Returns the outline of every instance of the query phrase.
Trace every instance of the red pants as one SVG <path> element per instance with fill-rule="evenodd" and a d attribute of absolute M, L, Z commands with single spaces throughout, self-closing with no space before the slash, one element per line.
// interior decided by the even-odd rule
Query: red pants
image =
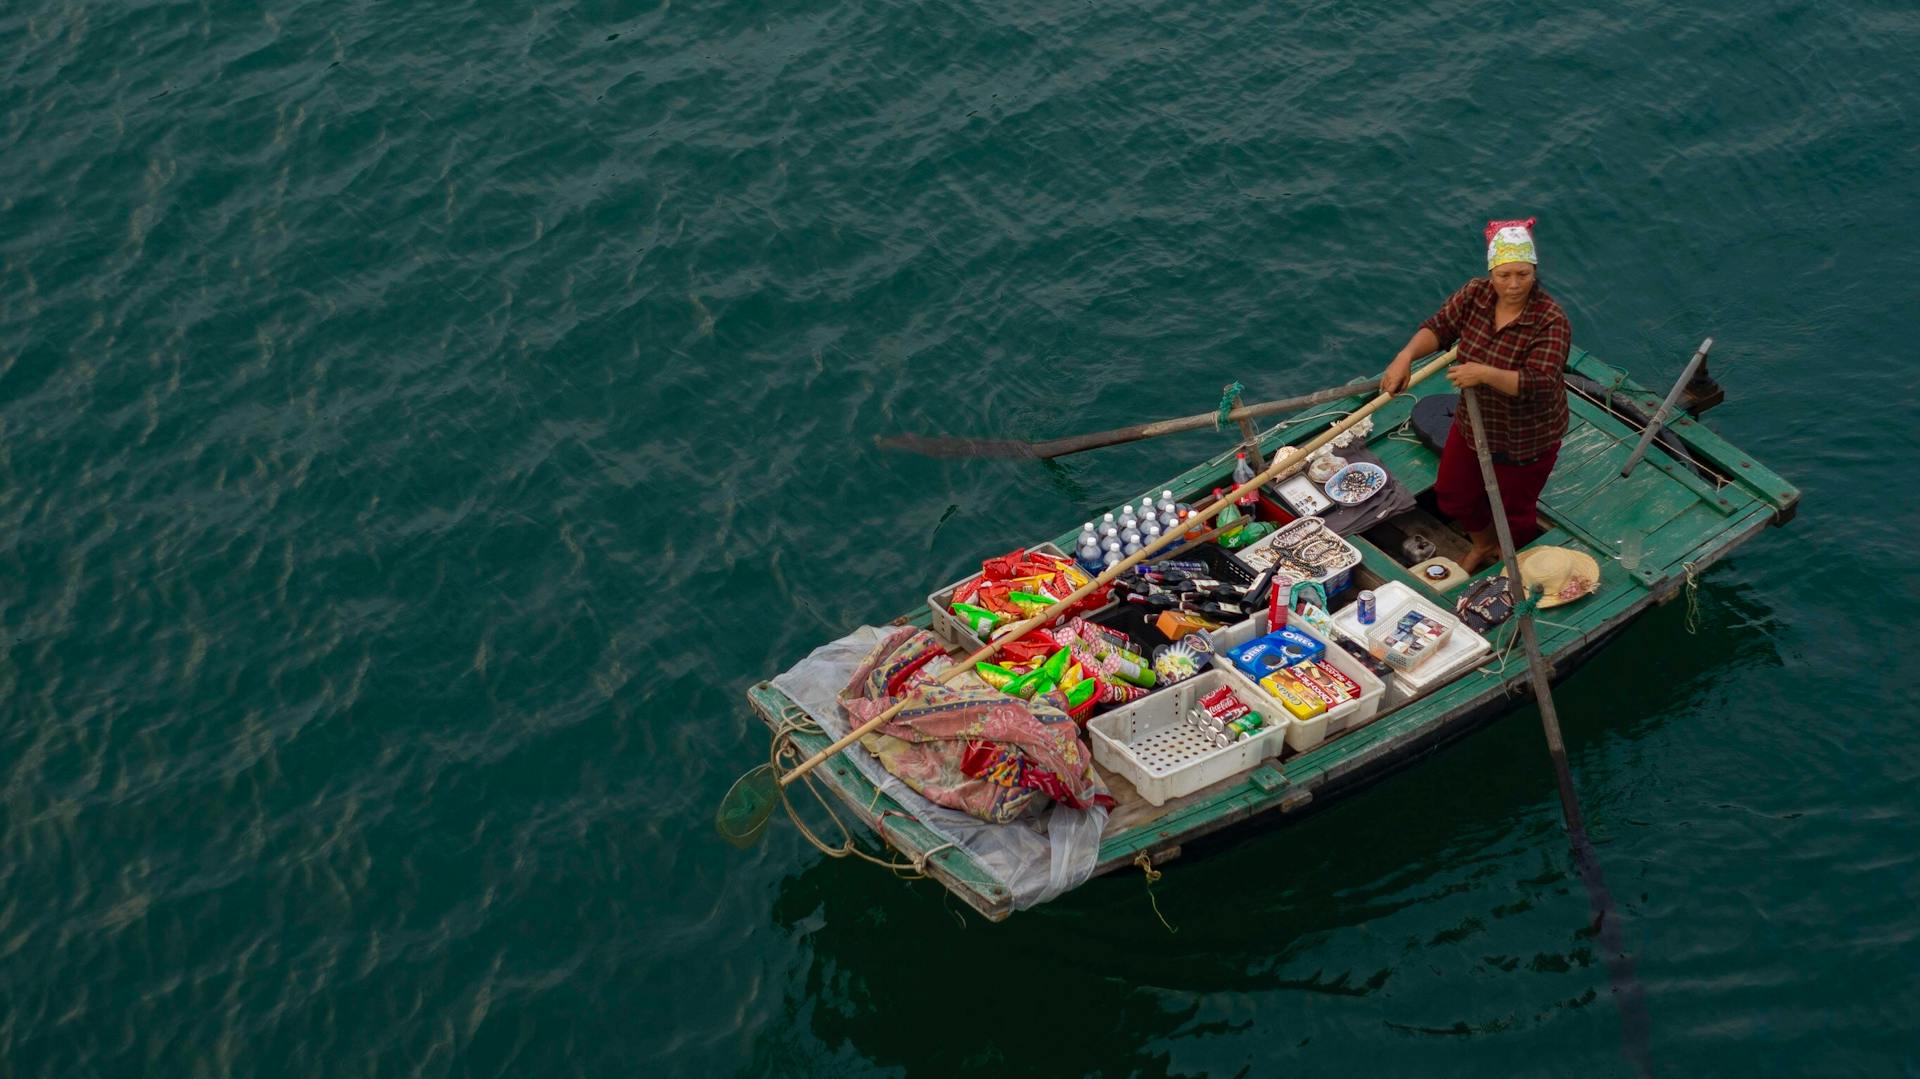
<path fill-rule="evenodd" d="M 1483 532 L 1493 525 L 1490 506 L 1473 442 L 1457 425 L 1451 427 L 1441 456 L 1434 491 L 1439 509 L 1471 533 Z M 1558 444 L 1537 460 L 1525 465 L 1502 464 L 1496 458 L 1494 470 L 1516 549 L 1538 537 L 1544 531 L 1539 527 L 1537 501 L 1557 458 Z"/>

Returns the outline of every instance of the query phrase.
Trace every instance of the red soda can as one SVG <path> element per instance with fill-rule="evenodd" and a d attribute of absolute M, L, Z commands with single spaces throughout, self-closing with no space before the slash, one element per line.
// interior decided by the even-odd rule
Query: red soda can
<path fill-rule="evenodd" d="M 1199 703 L 1204 709 L 1233 697 L 1232 689 L 1227 686 L 1221 686 L 1213 692 L 1206 695 L 1200 699 Z"/>
<path fill-rule="evenodd" d="M 1236 702 L 1233 706 L 1220 712 L 1214 713 L 1214 718 L 1224 723 L 1228 723 L 1252 712 L 1251 708 L 1243 703 Z"/>
<path fill-rule="evenodd" d="M 1224 698 L 1208 703 L 1203 703 L 1202 707 L 1209 715 L 1216 715 L 1222 711 L 1242 703 L 1234 694 L 1229 691 Z"/>

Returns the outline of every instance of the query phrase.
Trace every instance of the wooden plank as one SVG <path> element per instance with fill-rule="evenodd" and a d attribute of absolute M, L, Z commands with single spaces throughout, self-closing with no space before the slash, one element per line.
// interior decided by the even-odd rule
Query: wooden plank
<path fill-rule="evenodd" d="M 1669 428 L 1694 456 L 1728 477 L 1752 497 L 1768 505 L 1780 516 L 1786 516 L 1798 505 L 1800 490 L 1783 477 L 1771 471 L 1692 417 L 1682 416 L 1669 423 Z M 1576 371 L 1608 386 L 1625 374 L 1581 349 L 1573 349 L 1568 363 Z M 1662 395 L 1626 378 L 1617 392 L 1649 416 L 1658 407 Z"/>
<path fill-rule="evenodd" d="M 1673 460 L 1656 441 L 1657 453 L 1650 450 L 1644 462 L 1694 493 L 1700 500 L 1726 514 L 1731 514 L 1752 499 L 1751 495 L 1736 488 L 1726 491 L 1701 477 L 1683 463 Z M 1569 393 L 1569 411 L 1616 444 L 1608 452 L 1610 457 L 1617 456 L 1620 462 L 1614 469 L 1616 477 L 1638 440 L 1639 432 L 1583 397 Z"/>

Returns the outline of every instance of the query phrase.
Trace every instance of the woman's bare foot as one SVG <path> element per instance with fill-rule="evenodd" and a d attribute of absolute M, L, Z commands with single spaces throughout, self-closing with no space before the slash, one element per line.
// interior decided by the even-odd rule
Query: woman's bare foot
<path fill-rule="evenodd" d="M 1468 574 L 1476 573 L 1494 563 L 1499 558 L 1499 549 L 1495 533 L 1490 529 L 1482 533 L 1469 533 L 1473 542 L 1471 548 L 1461 563 Z"/>

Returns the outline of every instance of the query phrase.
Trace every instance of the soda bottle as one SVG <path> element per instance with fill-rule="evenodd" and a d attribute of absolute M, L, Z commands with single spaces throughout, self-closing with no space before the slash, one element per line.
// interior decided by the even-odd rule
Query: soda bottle
<path fill-rule="evenodd" d="M 1247 454 L 1243 451 L 1238 453 L 1232 476 L 1235 488 L 1243 486 L 1253 480 L 1256 474 L 1247 458 Z M 1252 507 L 1257 501 L 1257 493 L 1252 490 L 1235 501 L 1237 506 Z"/>

